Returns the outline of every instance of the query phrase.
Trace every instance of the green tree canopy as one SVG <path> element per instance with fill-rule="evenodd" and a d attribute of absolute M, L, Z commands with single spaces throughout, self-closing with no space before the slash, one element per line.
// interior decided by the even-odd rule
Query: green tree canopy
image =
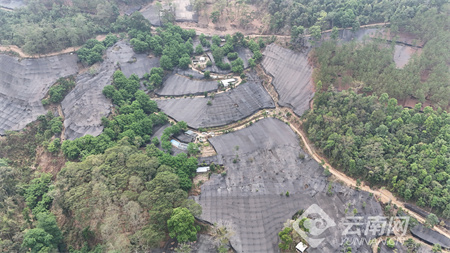
<path fill-rule="evenodd" d="M 22 247 L 31 249 L 31 252 L 50 252 L 57 249 L 62 242 L 63 237 L 61 231 L 57 225 L 55 216 L 53 214 L 46 212 L 37 214 L 37 224 L 36 228 L 28 230 L 25 234 L 23 242 Z"/>
<path fill-rule="evenodd" d="M 197 237 L 197 229 L 194 225 L 194 217 L 187 208 L 175 208 L 170 218 L 167 222 L 169 230 L 169 234 L 171 238 L 176 238 L 178 242 L 196 241 Z"/>

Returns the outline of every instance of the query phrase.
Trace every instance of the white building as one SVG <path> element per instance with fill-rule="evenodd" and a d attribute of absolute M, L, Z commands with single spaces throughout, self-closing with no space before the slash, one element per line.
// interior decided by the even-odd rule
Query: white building
<path fill-rule="evenodd" d="M 208 166 L 204 167 L 198 167 L 196 171 L 198 173 L 205 173 L 209 171 L 210 167 Z"/>
<path fill-rule="evenodd" d="M 299 242 L 296 246 L 296 250 L 301 253 L 305 252 L 305 250 L 309 247 L 301 242 Z"/>
<path fill-rule="evenodd" d="M 234 84 L 235 81 L 236 83 L 236 79 L 232 78 L 230 79 L 226 79 L 221 81 L 221 82 L 224 87 L 228 87 L 230 84 Z"/>

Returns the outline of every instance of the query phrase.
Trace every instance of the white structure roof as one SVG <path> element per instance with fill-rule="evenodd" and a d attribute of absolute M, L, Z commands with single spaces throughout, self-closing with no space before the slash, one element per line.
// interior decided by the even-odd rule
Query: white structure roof
<path fill-rule="evenodd" d="M 198 173 L 203 173 L 208 172 L 210 168 L 208 167 L 210 166 L 205 166 L 207 167 L 198 167 L 196 171 Z"/>
<path fill-rule="evenodd" d="M 224 86 L 225 87 L 226 87 L 230 84 L 235 82 L 237 80 L 233 78 L 231 79 L 226 79 L 221 81 L 221 82 Z"/>
<path fill-rule="evenodd" d="M 171 140 L 172 145 L 179 149 L 186 150 L 187 150 L 187 144 L 182 143 L 176 140 Z"/>
<path fill-rule="evenodd" d="M 299 242 L 296 246 L 296 250 L 302 253 L 309 247 L 301 242 Z"/>

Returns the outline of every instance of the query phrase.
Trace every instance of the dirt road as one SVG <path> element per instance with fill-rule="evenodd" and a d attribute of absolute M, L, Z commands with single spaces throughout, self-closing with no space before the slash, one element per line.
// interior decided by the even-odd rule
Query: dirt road
<path fill-rule="evenodd" d="M 269 34 L 267 35 L 249 34 L 248 37 L 253 38 L 264 37 L 268 37 L 275 36 L 278 38 L 289 38 L 292 36 L 288 35 L 273 35 Z M 360 26 L 360 30 L 362 28 L 367 28 L 381 26 L 385 26 L 391 24 L 388 22 L 386 23 L 377 23 L 365 25 Z M 323 33 L 327 33 L 332 31 L 331 29 L 320 32 L 323 34 Z M 343 30 L 344 28 L 339 28 L 337 29 L 339 30 Z M 305 35 L 305 37 L 309 37 L 312 35 Z M 351 29 L 351 27 L 350 28 L 346 28 L 344 29 Z"/>
<path fill-rule="evenodd" d="M 60 51 L 46 54 L 30 55 L 22 51 L 22 49 L 21 49 L 15 45 L 0 45 L 0 51 L 12 51 L 18 54 L 19 54 L 20 57 L 25 58 L 36 58 L 45 57 L 63 54 L 71 53 L 76 52 L 79 48 L 80 50 L 81 46 L 75 47 L 70 47 Z"/>
<path fill-rule="evenodd" d="M 293 124 L 290 124 L 291 128 L 300 136 L 308 152 L 312 157 L 315 160 L 319 163 L 324 162 L 323 166 L 327 168 L 330 172 L 336 179 L 341 181 L 354 188 L 356 188 L 357 184 L 356 180 L 346 175 L 329 164 L 326 159 L 317 153 L 311 146 L 305 134 L 301 129 L 297 129 Z M 419 215 L 412 211 L 405 208 L 404 203 L 396 198 L 390 191 L 384 189 L 376 190 L 371 189 L 368 185 L 361 184 L 358 189 L 372 193 L 375 196 L 383 203 L 390 203 L 395 204 L 399 207 L 408 212 L 412 217 L 416 218 L 419 222 L 424 223 L 425 219 Z M 450 238 L 450 233 L 444 229 L 440 227 L 436 226 L 434 230 Z"/>
<path fill-rule="evenodd" d="M 22 49 L 15 45 L 0 45 L 0 51 L 11 51 L 17 53 L 20 57 L 25 58 L 37 58 L 69 53 L 75 52 L 82 47 L 80 46 L 74 47 L 70 47 L 60 51 L 46 54 L 40 54 L 32 55 L 25 53 Z M 188 29 L 194 29 L 198 32 L 204 32 L 207 34 L 213 30 L 213 34 L 223 34 L 221 35 L 229 34 L 233 31 L 225 31 L 223 32 L 217 31 L 210 28 L 191 27 L 186 25 L 182 25 L 182 23 L 176 23 L 183 28 Z M 275 36 L 280 39 L 290 39 L 290 35 L 278 35 L 268 34 L 264 35 L 260 34 L 247 34 L 243 33 L 251 38 L 268 37 Z M 364 25 L 359 28 L 364 28 L 378 26 L 384 26 L 390 23 L 377 23 L 375 24 Z M 97 35 L 96 38 L 97 40 L 102 41 L 105 39 L 106 35 Z M 332 30 L 328 30 L 321 32 L 324 33 L 329 32 Z M 2 9 L 11 11 L 11 10 L 0 7 Z M 307 38 L 311 35 L 306 35 Z"/>
<path fill-rule="evenodd" d="M 259 120 L 265 117 L 263 112 L 268 111 L 268 115 L 276 115 L 280 112 L 284 112 L 289 111 L 292 115 L 288 121 L 289 121 L 291 129 L 299 135 L 304 145 L 304 149 L 309 153 L 314 160 L 321 164 L 323 163 L 323 167 L 327 168 L 337 181 L 338 180 L 353 188 L 358 188 L 361 190 L 371 193 L 381 202 L 394 204 L 406 211 L 411 216 L 418 220 L 419 222 L 424 223 L 425 219 L 416 213 L 404 207 L 404 203 L 396 198 L 391 192 L 385 189 L 379 189 L 375 190 L 371 188 L 363 183 L 358 187 L 356 180 L 331 166 L 326 159 L 315 151 L 305 134 L 300 127 L 295 127 L 295 122 L 299 122 L 300 120 L 293 112 L 291 109 L 280 107 L 277 105 L 277 109 L 262 110 L 245 119 L 244 119 L 237 123 L 212 130 L 218 135 L 223 134 L 219 131 L 228 130 L 236 131 L 246 127 L 249 122 L 252 121 Z M 440 226 L 436 226 L 432 229 L 450 238 L 450 233 Z"/>
<path fill-rule="evenodd" d="M 8 8 L 2 7 L 0 7 L 0 10 L 9 11 L 13 11 L 13 10 Z"/>
<path fill-rule="evenodd" d="M 63 54 L 71 53 L 75 53 L 77 50 L 81 48 L 81 46 L 74 47 L 70 47 L 60 51 L 46 54 L 40 54 L 32 55 L 25 53 L 22 49 L 15 45 L 1 45 L 0 43 L 0 51 L 11 51 L 17 53 L 22 58 L 36 58 L 52 56 Z M 100 35 L 96 36 L 96 38 L 99 42 L 104 40 L 106 36 L 104 35 Z"/>

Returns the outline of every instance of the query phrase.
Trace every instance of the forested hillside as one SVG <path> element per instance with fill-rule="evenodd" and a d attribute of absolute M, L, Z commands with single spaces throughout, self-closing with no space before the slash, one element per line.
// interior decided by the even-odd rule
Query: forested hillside
<path fill-rule="evenodd" d="M 167 229 L 167 221 L 170 217 L 174 208 L 180 207 L 186 207 L 197 216 L 202 212 L 200 206 L 191 200 L 187 200 L 187 192 L 183 189 L 179 178 L 176 173 L 185 170 L 191 176 L 197 165 L 196 159 L 191 160 L 184 156 L 169 158 L 177 162 L 171 163 L 151 153 L 146 154 L 138 149 L 135 145 L 131 145 L 126 137 L 116 146 L 106 150 L 103 154 L 88 157 L 85 161 L 78 163 L 68 163 L 58 176 L 55 187 L 55 209 L 67 217 L 61 227 L 66 241 L 74 244 L 70 246 L 93 248 L 96 242 L 106 242 L 113 245 L 105 246 L 124 252 L 149 250 L 150 247 L 158 247 L 160 242 L 164 240 Z"/>
<path fill-rule="evenodd" d="M 450 16 L 445 13 L 438 13 L 436 9 L 431 9 L 416 16 L 407 23 L 400 24 L 402 29 L 417 36 L 417 41 L 422 40 L 425 45 L 420 53 L 416 53 L 402 69 L 398 69 L 394 63 L 393 59 L 395 42 L 389 45 L 381 38 L 377 41 L 368 41 L 361 43 L 356 42 L 339 45 L 333 40 L 324 42 L 321 47 L 315 49 L 314 53 L 319 67 L 316 71 L 316 80 L 321 80 L 325 88 L 332 86 L 337 88 L 352 87 L 359 87 L 363 92 L 387 93 L 392 97 L 399 99 L 407 99 L 413 96 L 423 103 L 427 100 L 431 101 L 433 105 L 448 108 L 450 101 L 450 73 L 449 69 L 450 55 Z"/>
<path fill-rule="evenodd" d="M 13 44 L 23 48 L 24 51 L 31 54 L 41 54 L 60 50 L 72 46 L 77 46 L 81 45 L 88 39 L 99 33 L 117 32 L 126 30 L 124 23 L 130 17 L 126 16 L 119 16 L 119 6 L 125 3 L 129 4 L 150 2 L 146 0 L 127 1 L 117 0 L 112 1 L 104 0 L 89 0 L 69 1 L 72 3 L 67 5 L 67 1 L 59 0 L 55 1 L 43 0 L 28 1 L 26 6 L 13 12 L 0 10 L 0 44 Z"/>
<path fill-rule="evenodd" d="M 323 152 L 332 164 L 350 175 L 368 182 L 370 185 L 385 186 L 402 197 L 407 201 L 412 201 L 422 207 L 428 207 L 450 219 L 450 169 L 450 116 L 447 112 L 440 109 L 436 111 L 430 107 L 426 107 L 424 112 L 420 112 L 421 104 L 417 104 L 414 109 L 403 108 L 398 105 L 396 98 L 391 98 L 385 93 L 380 96 L 367 96 L 350 91 L 339 92 L 318 92 L 314 101 L 314 110 L 308 115 L 304 125 L 309 137 Z"/>
<path fill-rule="evenodd" d="M 9 160 L 0 160 L 0 216 L 1 222 L 0 247 L 1 252 L 23 252 L 30 248 L 35 252 L 49 252 L 56 250 L 63 252 L 75 249 L 82 250 L 72 252 L 103 252 L 109 249 L 116 249 L 122 251 L 147 250 L 151 247 L 159 247 L 159 242 L 166 240 L 166 233 L 171 232 L 166 223 L 175 207 L 186 207 L 189 215 L 202 213 L 200 206 L 191 200 L 187 200 L 187 192 L 192 186 L 192 178 L 197 167 L 197 159 L 183 153 L 176 156 L 170 154 L 172 148 L 166 148 L 166 152 L 161 151 L 153 144 L 149 145 L 146 153 L 139 148 L 150 142 L 150 136 L 154 126 L 161 125 L 167 122 L 166 115 L 154 113 L 157 109 L 147 95 L 141 91 L 136 91 L 135 76 L 128 79 L 119 71 L 115 75 L 114 84 L 121 88 L 122 97 L 117 106 L 119 113 L 110 120 L 104 118 L 105 130 L 99 137 L 87 136 L 70 141 L 63 142 L 60 153 L 60 139 L 55 137 L 61 132 L 62 126 L 61 120 L 50 113 L 42 117 L 23 132 L 18 133 L 8 132 L 5 140 L 2 139 L 0 153 Z M 57 161 L 64 155 L 75 161 L 67 163 L 57 176 L 32 170 L 30 166 L 35 163 L 36 153 L 41 147 L 47 148 L 50 157 Z M 161 147 L 167 147 L 168 137 L 187 127 L 185 123 L 181 122 L 164 130 Z M 57 226 L 55 215 L 60 222 Z"/>
<path fill-rule="evenodd" d="M 313 29 L 327 30 L 333 27 L 341 27 L 345 28 L 352 27 L 357 29 L 360 25 L 364 25 L 372 23 L 405 21 L 412 18 L 418 13 L 423 12 L 432 7 L 441 8 L 447 1 L 431 1 L 426 3 L 422 1 L 413 0 L 391 1 L 366 0 L 360 1 L 349 0 L 327 1 L 318 1 L 298 0 L 290 1 L 282 0 L 266 1 L 262 5 L 267 6 L 270 16 L 270 28 L 275 32 L 283 29 L 289 29 L 300 26 L 305 28 L 314 27 Z"/>

